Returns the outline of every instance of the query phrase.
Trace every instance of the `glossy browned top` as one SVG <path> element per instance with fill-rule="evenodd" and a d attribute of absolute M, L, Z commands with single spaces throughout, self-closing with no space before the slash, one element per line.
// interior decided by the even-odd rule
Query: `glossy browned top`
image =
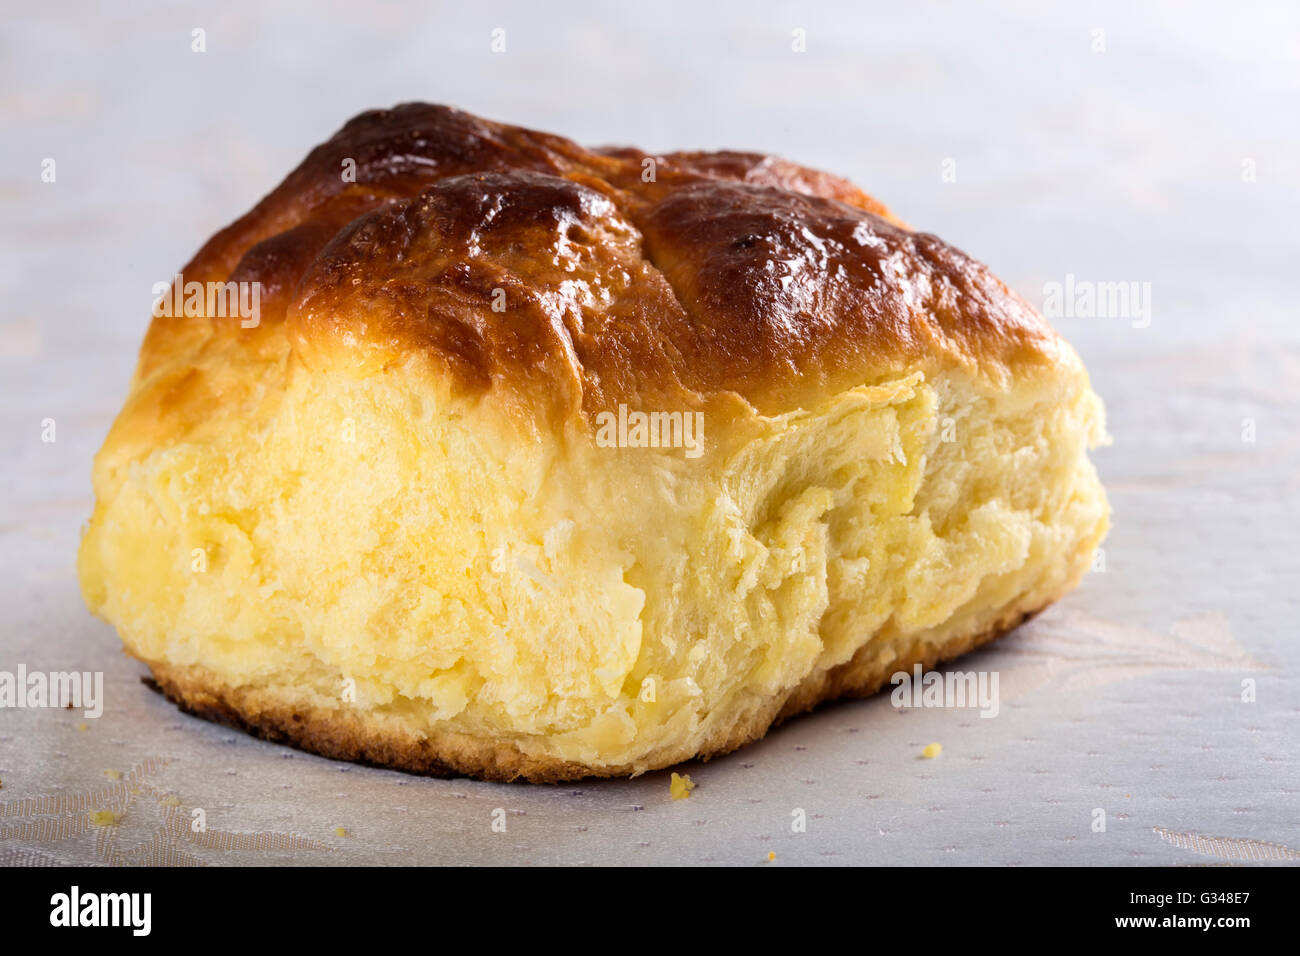
<path fill-rule="evenodd" d="M 978 263 L 932 235 L 909 231 L 880 204 L 844 180 L 769 157 L 735 152 L 649 155 L 630 149 L 587 150 L 565 139 L 484 120 L 441 105 L 409 104 L 361 114 L 317 149 L 251 212 L 213 237 L 184 270 L 186 280 L 253 280 L 262 283 L 262 328 L 251 333 L 230 319 L 156 319 L 142 355 L 141 374 L 193 343 L 243 336 L 251 343 L 279 335 L 310 370 L 353 369 L 363 374 L 418 359 L 460 391 L 504 390 L 556 413 L 612 408 L 620 403 L 677 407 L 732 392 L 766 414 L 783 411 L 820 394 L 919 367 L 930 370 L 959 366 L 995 385 L 1014 367 L 1051 366 L 1069 352 L 1037 314 Z M 344 181 L 348 159 L 355 163 L 355 181 Z"/>

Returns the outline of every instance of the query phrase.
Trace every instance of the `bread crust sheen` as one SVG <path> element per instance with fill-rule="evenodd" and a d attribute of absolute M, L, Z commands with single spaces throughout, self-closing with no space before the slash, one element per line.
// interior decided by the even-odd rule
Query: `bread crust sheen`
<path fill-rule="evenodd" d="M 256 282 L 262 288 L 260 326 L 254 336 L 235 319 L 209 316 L 155 318 L 141 353 L 136 383 L 169 366 L 217 370 L 229 352 L 283 339 L 308 369 L 378 369 L 413 360 L 427 362 L 430 378 L 463 392 L 514 398 L 513 409 L 589 416 L 633 400 L 696 408 L 718 395 L 738 396 L 762 414 L 779 414 L 839 391 L 920 368 L 929 374 L 957 368 L 1000 387 L 1015 373 L 1077 365 L 1077 359 L 1038 313 L 979 263 L 931 234 L 909 230 L 880 203 L 843 179 L 770 156 L 738 152 L 649 154 L 630 148 L 590 150 L 560 137 L 486 120 L 443 106 L 415 103 L 360 114 L 322 145 L 250 212 L 215 235 L 181 271 L 185 281 Z M 504 294 L 509 321 L 493 315 Z"/>

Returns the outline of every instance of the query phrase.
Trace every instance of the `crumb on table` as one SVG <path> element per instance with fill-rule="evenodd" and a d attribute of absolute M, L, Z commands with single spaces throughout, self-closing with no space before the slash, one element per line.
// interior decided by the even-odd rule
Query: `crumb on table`
<path fill-rule="evenodd" d="M 689 775 L 683 775 L 673 772 L 671 776 L 670 785 L 670 794 L 672 799 L 676 800 L 688 798 L 696 785 L 692 780 Z"/>

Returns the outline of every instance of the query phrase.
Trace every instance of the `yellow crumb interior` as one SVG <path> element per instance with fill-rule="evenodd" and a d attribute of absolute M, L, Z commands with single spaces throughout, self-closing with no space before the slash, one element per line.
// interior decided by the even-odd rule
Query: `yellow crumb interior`
<path fill-rule="evenodd" d="M 234 394 L 163 376 L 137 390 L 95 466 L 96 508 L 80 549 L 79 570 L 88 605 L 115 625 L 131 653 L 147 661 L 200 667 L 231 686 L 259 688 L 297 706 L 363 710 L 390 729 L 425 737 L 453 731 L 592 766 L 644 769 L 687 757 L 754 708 L 862 651 L 885 665 L 922 645 L 982 629 L 1012 608 L 1035 609 L 1078 580 L 1106 527 L 1106 500 L 1085 451 L 1103 435 L 1100 406 L 1081 373 L 1002 392 L 958 374 L 912 375 L 840 393 L 820 405 L 774 418 L 742 413 L 704 421 L 705 455 L 689 460 L 680 449 L 599 448 L 581 428 L 534 432 L 484 401 L 430 396 L 425 371 L 410 365 L 372 374 L 309 373 L 292 363 L 266 369 L 265 387 Z M 159 438 L 169 413 L 185 422 Z"/>

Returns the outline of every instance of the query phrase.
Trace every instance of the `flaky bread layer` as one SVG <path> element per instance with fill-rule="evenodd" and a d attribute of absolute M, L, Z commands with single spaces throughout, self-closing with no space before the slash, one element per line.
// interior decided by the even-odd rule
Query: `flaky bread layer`
<path fill-rule="evenodd" d="M 1107 503 L 1085 449 L 1103 435 L 1100 406 L 1078 366 L 999 389 L 955 372 L 927 379 L 921 372 L 840 392 L 817 407 L 766 417 L 739 403 L 716 402 L 704 408 L 704 451 L 601 447 L 577 420 L 564 430 L 532 432 L 485 401 L 429 392 L 426 371 L 413 364 L 379 374 L 312 373 L 288 358 L 274 370 L 286 387 L 215 406 L 170 444 L 131 453 L 129 413 L 96 464 L 97 505 L 79 557 L 83 589 L 92 608 L 116 625 L 130 653 L 148 662 L 162 688 L 189 709 L 231 720 L 318 752 L 424 771 L 540 780 L 634 773 L 732 749 L 763 734 L 776 719 L 834 697 L 872 692 L 895 671 L 944 660 L 1003 632 L 1076 584 L 1106 528 Z"/>
<path fill-rule="evenodd" d="M 989 642 L 1034 616 L 1038 611 L 1012 611 L 983 633 L 954 636 L 941 645 L 916 646 L 901 658 L 884 664 L 878 654 L 864 647 L 847 663 L 811 676 L 781 699 L 753 700 L 729 726 L 719 727 L 693 753 L 679 747 L 677 756 L 661 755 L 653 765 L 639 764 L 593 766 L 561 760 L 521 749 L 518 745 L 449 732 L 421 735 L 354 708 L 299 706 L 271 691 L 246 687 L 233 688 L 199 667 L 180 668 L 164 663 L 150 663 L 154 685 L 184 712 L 321 756 L 438 777 L 465 776 L 500 782 L 556 783 L 592 777 L 632 776 L 692 759 L 708 760 L 725 755 L 761 738 L 785 720 L 837 699 L 871 696 L 887 683 L 892 673 L 909 672 L 917 663 L 927 670 Z"/>

